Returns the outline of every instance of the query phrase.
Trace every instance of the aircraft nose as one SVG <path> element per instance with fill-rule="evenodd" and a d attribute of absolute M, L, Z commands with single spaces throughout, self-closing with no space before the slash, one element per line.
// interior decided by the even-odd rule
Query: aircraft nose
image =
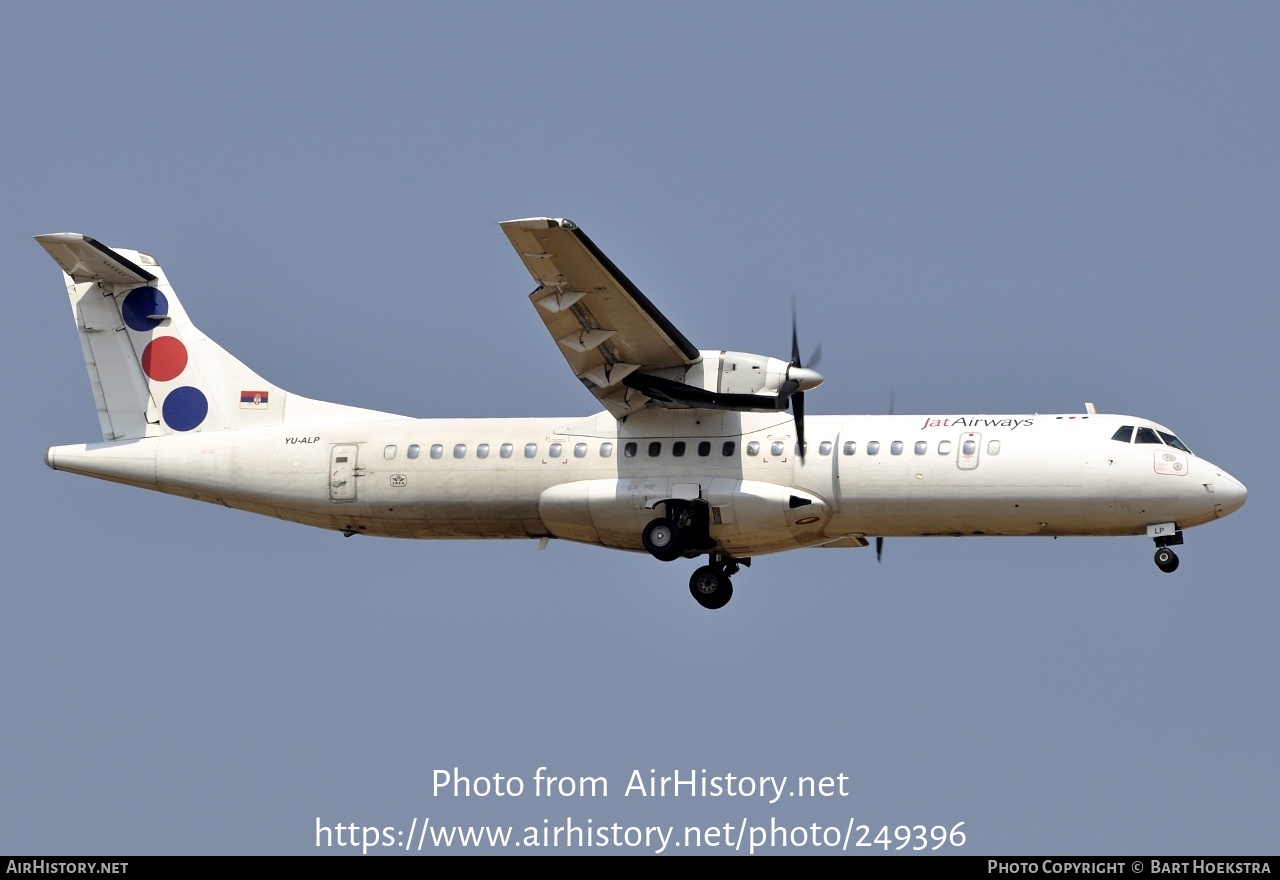
<path fill-rule="evenodd" d="M 1215 478 L 1214 493 L 1217 517 L 1223 517 L 1240 508 L 1245 503 L 1248 493 L 1246 487 L 1240 482 L 1224 471 L 1218 470 Z"/>

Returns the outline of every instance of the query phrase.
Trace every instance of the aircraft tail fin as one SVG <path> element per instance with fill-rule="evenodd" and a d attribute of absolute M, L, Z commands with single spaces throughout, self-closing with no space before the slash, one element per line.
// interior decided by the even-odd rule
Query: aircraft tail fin
<path fill-rule="evenodd" d="M 314 418 L 381 414 L 295 396 L 271 384 L 199 331 L 191 322 L 156 260 L 135 250 L 108 248 L 89 236 L 76 233 L 42 234 L 35 239 L 62 268 L 97 408 L 104 440 L 134 439 L 191 431 L 212 431 L 285 425 L 289 416 Z"/>

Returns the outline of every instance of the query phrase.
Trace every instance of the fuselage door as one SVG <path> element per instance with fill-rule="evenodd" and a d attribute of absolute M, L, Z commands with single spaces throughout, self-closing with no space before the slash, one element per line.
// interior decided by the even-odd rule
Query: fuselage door
<path fill-rule="evenodd" d="M 356 501 L 357 493 L 358 445 L 344 444 L 332 446 L 329 485 L 329 498 L 334 502 Z"/>
<path fill-rule="evenodd" d="M 975 469 L 979 463 L 981 437 L 979 433 L 967 432 L 960 435 L 957 456 L 957 464 L 960 469 L 967 470 Z"/>

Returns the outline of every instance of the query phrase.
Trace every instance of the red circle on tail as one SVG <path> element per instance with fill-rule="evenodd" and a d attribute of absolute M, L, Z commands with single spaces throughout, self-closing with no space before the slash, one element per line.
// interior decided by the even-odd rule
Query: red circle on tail
<path fill-rule="evenodd" d="M 157 381 L 169 381 L 181 374 L 187 365 L 188 355 L 186 348 L 176 337 L 162 336 L 154 339 L 144 348 L 141 358 L 141 365 L 144 372 L 151 379 Z"/>

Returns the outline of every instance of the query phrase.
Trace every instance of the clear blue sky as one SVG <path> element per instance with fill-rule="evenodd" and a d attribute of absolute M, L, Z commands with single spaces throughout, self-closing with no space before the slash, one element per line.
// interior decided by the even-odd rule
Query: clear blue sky
<path fill-rule="evenodd" d="M 443 823 L 721 824 L 965 824 L 968 853 L 1276 853 L 1278 596 L 1268 524 L 1277 521 L 1275 456 L 1280 14 L 1274 4 L 959 4 L 112 4 L 12 4 L 4 12 L 1 248 L 14 320 L 1 354 L 8 474 L 0 645 L 0 853 L 314 853 L 315 822 L 406 826 L 416 816 Z M 48 471 L 45 446 L 98 439 L 97 418 L 58 272 L 30 236 L 69 229 L 157 256 L 199 327 L 276 384 L 307 395 L 421 416 L 587 415 L 594 410 L 525 300 L 532 283 L 495 224 L 534 214 L 573 217 L 695 344 L 787 356 L 793 295 L 805 349 L 822 339 L 826 385 L 808 396 L 810 413 L 883 412 L 894 388 L 898 412 L 1080 412 L 1085 403 L 1159 420 L 1250 486 L 1249 505 L 1226 521 L 1189 531 L 1177 574 L 1160 574 L 1146 538 L 892 540 L 880 566 L 870 551 L 805 551 L 758 559 L 722 613 L 698 609 L 685 589 L 690 566 L 559 543 L 414 543 L 352 538 Z M 800 801 L 622 797 L 631 770 L 746 775 L 849 775 L 849 796 Z M 432 797 L 433 770 L 532 777 L 540 765 L 559 775 L 607 777 L 609 797 L 571 800 Z"/>

